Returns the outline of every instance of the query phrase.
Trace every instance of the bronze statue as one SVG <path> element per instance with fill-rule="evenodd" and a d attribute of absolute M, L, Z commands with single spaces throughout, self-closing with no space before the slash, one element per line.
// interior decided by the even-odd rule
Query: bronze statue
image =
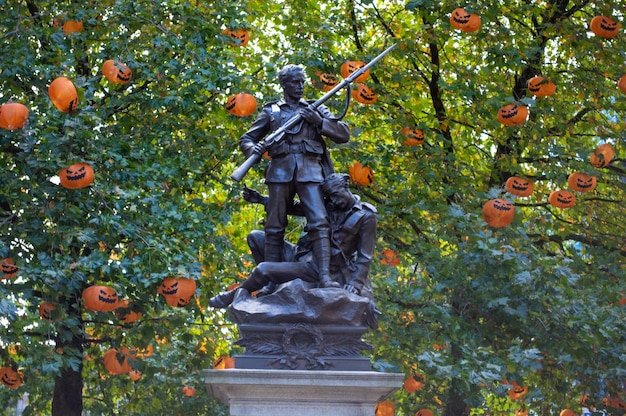
<path fill-rule="evenodd" d="M 318 267 L 319 282 L 322 287 L 336 287 L 340 285 L 331 279 L 329 270 L 330 264 L 330 227 L 320 186 L 325 177 L 334 170 L 323 137 L 327 137 L 337 143 L 344 143 L 349 140 L 350 132 L 346 124 L 333 117 L 327 108 L 321 105 L 314 109 L 302 98 L 305 80 L 304 72 L 300 66 L 288 65 L 279 72 L 279 79 L 284 95 L 283 99 L 266 104 L 250 128 L 239 140 L 240 149 L 248 157 L 254 154 L 261 155 L 267 150 L 271 160 L 267 168 L 265 181 L 268 187 L 269 197 L 266 207 L 265 240 L 265 251 L 264 256 L 266 262 L 281 262 L 282 258 L 284 235 L 288 219 L 287 209 L 297 193 L 301 202 L 307 222 L 308 235 Z M 273 142 L 266 149 L 265 136 L 279 128 L 297 114 L 301 116 L 300 122 L 285 132 L 283 140 Z"/>
<path fill-rule="evenodd" d="M 375 244 L 377 220 L 375 208 L 350 192 L 347 175 L 331 174 L 321 185 L 327 204 L 331 224 L 332 258 L 330 262 L 330 273 L 332 279 L 340 284 L 347 291 L 373 300 L 371 285 L 368 275 Z M 281 284 L 298 278 L 306 282 L 319 283 L 318 266 L 315 260 L 312 245 L 306 236 L 295 245 L 288 244 L 285 248 L 286 261 L 279 262 L 263 259 L 259 252 L 263 244 L 263 232 L 253 232 L 248 240 L 256 261 L 261 260 L 248 277 L 239 288 L 222 293 L 210 299 L 209 305 L 218 308 L 225 308 L 232 303 L 238 290 L 245 290 L 251 293 L 265 287 L 268 283 Z M 269 200 L 254 191 L 248 190 L 246 200 L 266 204 Z M 297 201 L 293 205 L 293 213 L 297 215 L 303 207 L 301 202 Z"/>

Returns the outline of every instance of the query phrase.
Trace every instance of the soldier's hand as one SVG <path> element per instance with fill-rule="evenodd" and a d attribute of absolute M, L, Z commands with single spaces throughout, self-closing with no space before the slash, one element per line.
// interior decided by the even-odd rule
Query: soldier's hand
<path fill-rule="evenodd" d="M 265 153 L 266 149 L 265 144 L 262 142 L 257 142 L 252 148 L 253 153 L 257 154 L 257 155 L 261 156 Z"/>
<path fill-rule="evenodd" d="M 300 110 L 300 115 L 309 123 L 315 126 L 321 126 L 322 122 L 323 122 L 323 118 L 317 110 L 309 106 Z"/>
<path fill-rule="evenodd" d="M 242 190 L 242 195 L 244 199 L 245 200 L 252 203 L 259 203 L 259 204 L 263 203 L 263 198 L 261 194 L 257 191 L 249 188 L 244 185 L 243 192 Z"/>
<path fill-rule="evenodd" d="M 360 294 L 359 290 L 352 285 L 350 284 L 345 284 L 343 287 L 343 289 L 351 293 L 359 295 Z"/>

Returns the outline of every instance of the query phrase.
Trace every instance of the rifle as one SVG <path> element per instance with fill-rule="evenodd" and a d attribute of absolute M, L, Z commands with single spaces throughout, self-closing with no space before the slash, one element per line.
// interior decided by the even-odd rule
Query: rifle
<path fill-rule="evenodd" d="M 309 105 L 313 109 L 317 108 L 324 103 L 343 88 L 350 85 L 354 80 L 364 73 L 397 46 L 393 44 L 367 64 L 355 71 L 339 83 L 332 89 L 316 101 Z M 284 137 L 287 131 L 296 125 L 302 120 L 302 116 L 298 113 L 290 118 L 280 127 L 266 137 L 263 141 L 265 147 L 269 147 L 274 144 L 280 142 Z M 252 166 L 260 161 L 261 155 L 253 153 L 231 174 L 231 178 L 238 182 L 242 180 Z"/>

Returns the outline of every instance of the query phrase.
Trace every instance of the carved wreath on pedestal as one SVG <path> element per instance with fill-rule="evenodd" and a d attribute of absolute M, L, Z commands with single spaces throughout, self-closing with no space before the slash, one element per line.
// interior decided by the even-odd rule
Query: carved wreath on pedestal
<path fill-rule="evenodd" d="M 359 356 L 362 350 L 373 348 L 359 338 L 337 335 L 325 335 L 318 327 L 305 323 L 299 323 L 287 326 L 282 336 L 260 335 L 246 336 L 235 343 L 246 348 L 246 353 L 268 356 L 279 356 L 271 365 L 280 368 L 297 369 L 302 361 L 306 369 L 310 370 L 317 369 L 327 369 L 333 365 L 323 358 Z"/>

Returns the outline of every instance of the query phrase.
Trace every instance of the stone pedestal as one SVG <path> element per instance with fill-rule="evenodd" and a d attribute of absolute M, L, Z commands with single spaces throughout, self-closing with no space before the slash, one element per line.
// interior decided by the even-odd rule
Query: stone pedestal
<path fill-rule="evenodd" d="M 399 373 L 383 373 L 368 371 L 324 371 L 235 369 L 222 370 L 204 370 L 205 385 L 209 394 L 229 406 L 231 416 L 269 416 L 286 415 L 309 416 L 374 416 L 376 403 L 385 399 L 402 386 L 404 375 Z"/>

